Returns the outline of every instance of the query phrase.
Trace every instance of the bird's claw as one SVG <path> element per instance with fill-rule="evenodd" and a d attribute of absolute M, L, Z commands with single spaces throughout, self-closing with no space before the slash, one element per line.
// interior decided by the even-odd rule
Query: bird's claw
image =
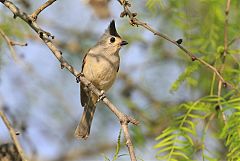
<path fill-rule="evenodd" d="M 104 90 L 99 91 L 102 93 L 100 94 L 98 99 L 97 102 L 99 102 L 99 101 L 104 99 L 106 96 Z"/>
<path fill-rule="evenodd" d="M 76 82 L 79 83 L 80 81 L 80 77 L 85 75 L 81 72 L 82 73 L 78 73 L 76 77 Z"/>

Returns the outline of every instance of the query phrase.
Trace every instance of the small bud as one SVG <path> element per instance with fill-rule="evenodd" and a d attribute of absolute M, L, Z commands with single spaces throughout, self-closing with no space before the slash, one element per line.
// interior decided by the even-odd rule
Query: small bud
<path fill-rule="evenodd" d="M 30 25 L 32 22 L 32 20 L 30 18 L 27 20 Z"/>
<path fill-rule="evenodd" d="M 6 1 L 4 0 L 0 0 L 1 3 L 4 3 Z"/>
<path fill-rule="evenodd" d="M 183 41 L 182 39 L 178 39 L 176 42 L 180 45 Z"/>
<path fill-rule="evenodd" d="M 132 16 L 135 17 L 137 16 L 137 13 L 132 13 Z"/>
<path fill-rule="evenodd" d="M 18 131 L 15 132 L 16 135 L 20 135 L 20 132 Z"/>
<path fill-rule="evenodd" d="M 43 38 L 43 32 L 40 31 L 39 34 L 40 38 Z"/>
<path fill-rule="evenodd" d="M 61 63 L 61 69 L 65 69 L 63 68 L 65 67 L 63 63 Z"/>
<path fill-rule="evenodd" d="M 194 60 L 198 59 L 194 56 L 191 57 L 192 61 L 196 61 Z"/>

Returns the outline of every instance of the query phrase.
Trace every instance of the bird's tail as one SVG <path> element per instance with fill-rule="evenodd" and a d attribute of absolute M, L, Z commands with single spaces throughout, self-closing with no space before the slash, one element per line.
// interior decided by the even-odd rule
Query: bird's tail
<path fill-rule="evenodd" d="M 84 107 L 84 111 L 83 112 L 82 117 L 79 124 L 78 125 L 75 131 L 75 137 L 81 139 L 81 138 L 86 139 L 87 139 L 90 133 L 91 124 L 92 122 L 96 107 L 96 105 L 92 103 L 89 104 Z"/>

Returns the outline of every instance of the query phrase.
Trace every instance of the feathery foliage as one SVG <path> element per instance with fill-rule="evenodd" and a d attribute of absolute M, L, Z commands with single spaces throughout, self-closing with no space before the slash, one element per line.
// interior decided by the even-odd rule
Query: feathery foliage
<path fill-rule="evenodd" d="M 221 138 L 225 140 L 225 144 L 228 148 L 228 151 L 227 155 L 228 161 L 232 161 L 239 160 L 240 158 L 240 98 L 234 98 L 227 102 L 226 103 L 226 104 L 231 111 L 232 109 L 232 113 L 227 123 L 223 129 L 221 134 Z"/>
<path fill-rule="evenodd" d="M 196 62 L 187 63 L 190 60 L 185 57 L 181 60 L 186 63 L 185 69 L 179 76 L 176 81 L 172 84 L 170 91 L 177 91 L 182 84 L 186 82 L 184 85 L 189 85 L 198 91 L 200 98 L 194 102 L 186 100 L 177 108 L 173 114 L 176 118 L 168 126 L 157 138 L 158 142 L 155 146 L 158 150 L 157 158 L 160 160 L 167 160 L 171 161 L 180 160 L 199 160 L 200 157 L 203 160 L 227 160 L 231 161 L 236 160 L 240 160 L 240 117 L 239 86 L 240 76 L 239 51 L 238 40 L 240 28 L 238 24 L 240 13 L 238 12 L 240 3 L 239 1 L 231 1 L 230 10 L 228 18 L 228 28 L 227 32 L 228 40 L 228 46 L 226 59 L 223 58 L 224 46 L 225 18 L 226 0 L 207 0 L 197 1 L 185 0 L 181 1 L 167 0 L 148 0 L 146 4 L 148 10 L 153 12 L 154 14 L 158 13 L 157 16 L 161 15 L 159 22 L 162 31 L 163 22 L 169 25 L 165 32 L 166 34 L 169 29 L 171 34 L 174 31 L 181 33 L 182 37 L 177 37 L 173 39 L 183 38 L 182 45 L 186 47 L 195 55 L 212 65 L 219 70 L 224 66 L 222 73 L 223 78 L 235 86 L 232 89 L 219 86 L 218 81 L 215 74 L 208 72 L 207 68 Z M 154 43 L 163 46 L 169 42 L 162 42 Z M 227 148 L 227 154 L 223 153 L 226 149 L 222 149 Z M 213 148 L 213 146 L 217 146 L 221 148 Z"/>
<path fill-rule="evenodd" d="M 196 127 L 199 121 L 199 120 L 203 120 L 207 117 L 213 112 L 211 108 L 216 102 L 218 100 L 217 97 L 211 97 L 209 96 L 196 101 L 196 102 L 189 103 L 185 103 L 179 106 L 178 110 L 182 112 L 176 117 L 176 118 L 173 124 L 162 132 L 156 139 L 160 142 L 154 147 L 159 149 L 157 158 L 161 160 L 167 160 L 171 161 L 178 160 L 192 160 L 192 158 L 191 157 L 196 149 L 194 142 L 194 137 L 197 137 L 197 134 Z"/>

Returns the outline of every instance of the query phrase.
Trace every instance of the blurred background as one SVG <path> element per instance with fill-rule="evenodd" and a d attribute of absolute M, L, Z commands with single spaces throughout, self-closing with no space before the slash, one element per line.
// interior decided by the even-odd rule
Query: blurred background
<path fill-rule="evenodd" d="M 136 151 L 137 156 L 139 160 L 156 160 L 157 150 L 153 147 L 158 143 L 155 139 L 165 128 L 169 126 L 176 115 L 178 105 L 185 102 L 193 101 L 209 93 L 213 73 L 197 63 L 193 63 L 185 54 L 172 44 L 154 35 L 150 32 L 140 27 L 134 27 L 129 24 L 128 18 L 120 18 L 119 16 L 123 9 L 117 0 L 72 0 L 70 1 L 57 1 L 38 16 L 37 23 L 45 30 L 55 36 L 54 42 L 63 53 L 63 57 L 73 66 L 80 71 L 83 57 L 89 48 L 95 44 L 113 18 L 116 22 L 116 26 L 119 34 L 130 43 L 120 51 L 121 60 L 120 71 L 116 82 L 107 95 L 114 104 L 122 111 L 141 121 L 138 126 L 130 125 L 130 131 Z M 73 135 L 75 129 L 81 116 L 83 109 L 80 104 L 79 84 L 77 84 L 74 77 L 65 69 L 60 69 L 60 64 L 51 52 L 32 30 L 21 19 L 12 19 L 12 14 L 6 7 L 0 4 L 0 29 L 12 40 L 28 44 L 28 46 L 13 46 L 21 62 L 15 62 L 12 57 L 6 41 L 0 36 L 0 98 L 1 106 L 16 130 L 21 133 L 18 137 L 23 148 L 29 158 L 38 161 L 71 161 L 112 160 L 117 146 L 117 141 L 120 129 L 119 123 L 114 114 L 102 103 L 98 103 L 93 123 L 90 137 L 86 140 L 76 140 Z M 198 56 L 203 56 L 210 63 L 214 63 L 213 57 L 219 46 L 223 44 L 223 32 L 225 1 L 207 0 L 195 1 L 185 0 L 181 1 L 165 0 L 131 0 L 131 10 L 138 13 L 138 18 L 144 21 L 157 30 L 176 40 L 182 37 L 185 46 Z M 239 6 L 239 1 L 233 1 L 231 10 L 232 16 L 230 20 L 230 38 L 234 38 L 234 34 L 238 31 L 239 14 L 237 10 Z M 46 1 L 22 0 L 13 0 L 14 3 L 29 14 Z M 1 120 L 0 123 L 0 145 L 12 142 L 7 129 Z M 224 148 L 222 141 L 212 140 L 213 145 L 210 150 L 220 159 Z M 116 160 L 130 160 L 123 135 L 121 135 L 121 148 L 119 154 L 123 155 Z M 199 157 L 196 151 L 195 159 Z M 239 44 L 234 42 L 235 47 Z"/>

